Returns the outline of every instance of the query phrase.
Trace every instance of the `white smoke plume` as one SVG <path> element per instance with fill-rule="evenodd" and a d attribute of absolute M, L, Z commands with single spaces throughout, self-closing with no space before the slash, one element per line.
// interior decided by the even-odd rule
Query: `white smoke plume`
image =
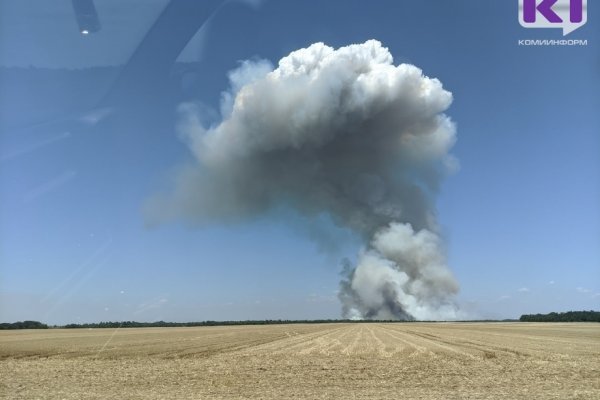
<path fill-rule="evenodd" d="M 179 173 L 173 194 L 155 197 L 146 205 L 149 216 L 155 220 L 178 218 L 200 222 L 211 220 L 233 220 L 259 214 L 284 203 L 311 217 L 327 212 L 338 225 L 352 229 L 365 239 L 365 247 L 355 267 L 348 267 L 339 294 L 345 317 L 381 319 L 452 319 L 458 315 L 451 299 L 459 288 L 445 263 L 432 202 L 441 181 L 455 163 L 448 153 L 455 141 L 455 126 L 444 113 L 453 100 L 438 80 L 425 77 L 419 68 L 406 64 L 395 66 L 391 53 L 376 40 L 334 49 L 320 42 L 293 52 L 280 60 L 276 69 L 267 61 L 247 61 L 230 74 L 231 88 L 222 95 L 220 122 L 207 126 L 201 108 L 192 104 L 181 105 L 181 129 L 198 163 Z"/>

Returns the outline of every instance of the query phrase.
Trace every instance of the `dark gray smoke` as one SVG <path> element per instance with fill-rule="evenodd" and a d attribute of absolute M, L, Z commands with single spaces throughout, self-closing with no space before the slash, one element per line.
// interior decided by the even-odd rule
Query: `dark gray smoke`
<path fill-rule="evenodd" d="M 354 268 L 350 268 L 340 290 L 344 316 L 354 318 L 455 319 L 457 311 L 451 300 L 458 287 L 444 261 L 432 201 L 442 178 L 455 163 L 448 153 L 455 141 L 455 126 L 444 113 L 453 99 L 437 79 L 427 78 L 416 66 L 405 64 L 394 66 L 391 54 L 376 40 L 363 43 L 335 49 L 320 43 L 295 51 L 280 60 L 276 69 L 265 61 L 243 63 L 240 68 L 230 73 L 231 89 L 222 95 L 221 122 L 206 127 L 201 108 L 191 104 L 182 105 L 180 128 L 199 163 L 180 173 L 172 195 L 155 197 L 148 204 L 147 212 L 153 220 L 184 218 L 201 222 L 209 220 L 233 220 L 265 212 L 275 206 L 286 204 L 309 216 L 328 212 L 337 224 L 352 229 L 364 238 L 366 246 Z"/>

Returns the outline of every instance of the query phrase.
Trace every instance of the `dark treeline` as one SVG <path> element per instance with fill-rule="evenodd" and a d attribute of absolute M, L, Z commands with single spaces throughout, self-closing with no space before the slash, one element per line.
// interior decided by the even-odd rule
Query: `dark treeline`
<path fill-rule="evenodd" d="M 388 320 L 360 320 L 338 319 L 297 320 L 284 320 L 278 319 L 276 320 L 257 320 L 223 321 L 180 322 L 167 322 L 163 321 L 151 322 L 138 322 L 134 321 L 112 322 L 87 323 L 79 324 L 69 324 L 62 326 L 56 326 L 56 328 L 132 328 L 155 327 L 190 327 L 213 326 L 248 325 L 264 325 L 287 324 L 310 324 L 333 323 L 400 323 L 423 322 L 444 322 L 442 321 L 418 321 Z M 456 322 L 502 322 L 498 320 L 480 320 L 478 321 L 470 320 L 468 321 L 453 321 Z M 502 320 L 503 322 L 514 321 L 518 320 Z"/>
<path fill-rule="evenodd" d="M 523 315 L 520 317 L 520 321 L 525 322 L 600 322 L 600 311 L 570 311 L 560 313 L 552 312 L 548 314 L 535 314 Z"/>
<path fill-rule="evenodd" d="M 47 325 L 37 321 L 18 321 L 20 322 L 8 323 L 0 323 L 0 330 L 13 329 L 48 329 Z"/>
<path fill-rule="evenodd" d="M 399 322 L 397 321 L 364 321 L 346 320 L 320 319 L 318 320 L 254 320 L 232 321 L 211 321 L 189 322 L 167 322 L 163 321 L 149 322 L 124 321 L 120 322 L 104 322 L 94 323 L 68 324 L 61 327 L 63 328 L 129 328 L 152 327 L 190 327 L 213 326 L 246 325 L 262 325 L 285 324 L 307 324 L 330 323 L 383 322 Z"/>
<path fill-rule="evenodd" d="M 215 321 L 185 322 L 168 322 L 162 321 L 148 322 L 126 321 L 111 321 L 92 323 L 72 323 L 64 325 L 48 325 L 35 321 L 30 321 L 11 323 L 0 323 L 0 329 L 31 329 L 64 328 L 70 329 L 91 328 L 132 328 L 155 327 L 191 327 L 214 326 L 247 325 L 263 325 L 286 324 L 308 324 L 331 323 L 399 323 L 417 322 L 419 321 L 374 320 L 325 319 L 309 320 L 286 320 L 279 319 L 275 320 L 257 320 Z M 426 321 L 430 323 L 436 321 Z M 467 322 L 475 322 L 473 321 L 464 321 Z"/>
<path fill-rule="evenodd" d="M 37 329 L 60 328 L 76 329 L 87 328 L 133 328 L 156 327 L 191 327 L 214 326 L 255 325 L 298 324 L 343 323 L 392 323 L 431 322 L 433 323 L 441 321 L 408 321 L 386 320 L 359 320 L 337 319 L 297 320 L 278 320 L 253 320 L 231 321 L 211 321 L 189 322 L 168 322 L 162 321 L 148 322 L 126 321 L 111 321 L 92 323 L 83 323 L 77 324 L 73 323 L 64 325 L 49 325 L 36 321 L 26 321 L 10 323 L 0 323 L 0 330 L 13 329 Z M 563 313 L 557 313 L 526 315 L 522 315 L 519 320 L 506 319 L 502 320 L 477 320 L 455 321 L 468 323 L 479 322 L 513 322 L 517 321 L 528 322 L 600 322 L 600 312 L 594 311 L 571 311 Z"/>
<path fill-rule="evenodd" d="M 112 321 L 93 323 L 74 323 L 63 325 L 47 325 L 37 321 L 29 321 L 10 323 L 0 323 L 0 329 L 37 329 L 60 328 L 74 329 L 89 328 L 133 328 L 156 327 L 191 327 L 214 326 L 251 325 L 299 324 L 341 323 L 405 323 L 418 322 L 425 323 L 446 322 L 444 321 L 417 321 L 387 320 L 360 320 L 338 319 L 298 320 L 278 320 L 252 320 L 230 321 L 211 321 L 189 322 L 167 322 L 163 321 L 149 322 L 125 321 Z M 502 320 L 478 320 L 452 321 L 469 323 L 478 322 L 514 322 L 518 320 L 507 319 Z"/>

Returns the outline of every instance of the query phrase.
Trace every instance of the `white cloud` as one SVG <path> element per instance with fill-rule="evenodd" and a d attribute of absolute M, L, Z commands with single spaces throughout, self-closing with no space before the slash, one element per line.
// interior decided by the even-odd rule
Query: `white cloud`
<path fill-rule="evenodd" d="M 526 287 L 522 287 L 518 289 L 518 292 L 525 293 L 531 292 L 530 291 L 530 289 Z"/>

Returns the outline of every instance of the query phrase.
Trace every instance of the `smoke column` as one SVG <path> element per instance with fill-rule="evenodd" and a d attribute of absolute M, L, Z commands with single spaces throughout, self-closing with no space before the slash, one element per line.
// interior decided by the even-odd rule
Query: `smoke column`
<path fill-rule="evenodd" d="M 180 106 L 181 119 L 179 128 L 198 162 L 179 173 L 172 194 L 152 197 L 145 210 L 154 221 L 175 218 L 201 222 L 209 220 L 234 220 L 265 212 L 275 206 L 285 204 L 310 217 L 327 212 L 336 223 L 358 233 L 366 243 L 355 266 L 347 265 L 340 286 L 339 296 L 344 317 L 374 319 L 454 319 L 459 313 L 452 300 L 459 287 L 445 263 L 432 201 L 443 178 L 457 164 L 448 153 L 455 141 L 455 126 L 444 113 L 453 100 L 438 80 L 425 77 L 419 68 L 406 64 L 395 66 L 391 53 L 376 40 L 334 49 L 320 42 L 293 52 L 280 60 L 276 69 L 268 61 L 246 61 L 228 75 L 232 86 L 221 97 L 221 121 L 210 125 L 205 122 L 203 109 L 193 103 Z"/>

